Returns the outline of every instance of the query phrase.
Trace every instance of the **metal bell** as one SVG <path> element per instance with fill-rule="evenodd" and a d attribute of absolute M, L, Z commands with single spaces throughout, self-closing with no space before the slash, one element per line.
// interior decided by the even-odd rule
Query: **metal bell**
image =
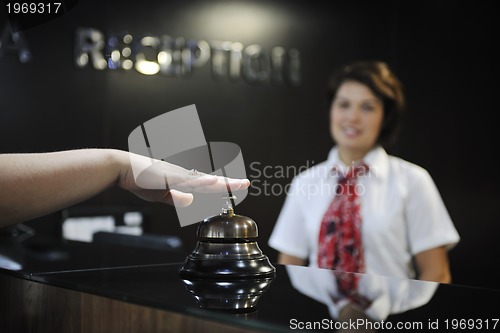
<path fill-rule="evenodd" d="M 198 241 L 196 247 L 186 259 L 180 271 L 182 277 L 231 278 L 236 278 L 240 279 L 269 277 L 274 276 L 276 269 L 270 262 L 267 256 L 263 254 L 256 241 L 258 234 L 257 223 L 248 217 L 235 214 L 231 203 L 227 200 L 226 205 L 220 214 L 207 218 L 199 224 L 197 231 Z M 225 199 L 233 199 L 235 197 L 229 197 Z"/>
<path fill-rule="evenodd" d="M 180 270 L 180 274 L 187 289 L 195 298 L 200 307 L 217 310 L 242 311 L 246 312 L 255 310 L 260 297 L 269 287 L 275 276 L 276 269 L 269 261 L 268 257 L 263 254 L 256 241 L 258 230 L 255 221 L 247 217 L 235 214 L 229 200 L 235 197 L 228 197 L 225 206 L 220 214 L 208 218 L 201 222 L 197 230 L 198 241 L 196 247 L 186 259 L 184 264 Z"/>

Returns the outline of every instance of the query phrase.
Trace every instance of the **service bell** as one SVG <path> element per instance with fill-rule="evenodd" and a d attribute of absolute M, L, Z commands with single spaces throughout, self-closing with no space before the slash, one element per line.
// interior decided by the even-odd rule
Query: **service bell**
<path fill-rule="evenodd" d="M 228 199 L 232 199 L 235 197 L 228 197 L 225 206 L 220 214 L 207 218 L 200 223 L 197 230 L 198 241 L 196 247 L 186 259 L 180 271 L 182 277 L 230 278 L 247 279 L 275 276 L 276 268 L 271 264 L 267 256 L 263 254 L 257 243 L 258 231 L 256 222 L 248 217 L 235 214 L 233 207 Z"/>
<path fill-rule="evenodd" d="M 262 252 L 256 241 L 258 234 L 257 224 L 250 218 L 235 214 L 229 199 L 233 199 L 235 197 L 228 197 L 225 206 L 220 214 L 207 218 L 201 222 L 197 230 L 198 241 L 196 247 L 186 259 L 184 264 L 180 270 L 180 275 L 188 290 L 195 298 L 200 307 L 217 310 L 242 311 L 246 312 L 255 310 L 260 297 L 269 287 L 275 276 L 276 269 Z"/>

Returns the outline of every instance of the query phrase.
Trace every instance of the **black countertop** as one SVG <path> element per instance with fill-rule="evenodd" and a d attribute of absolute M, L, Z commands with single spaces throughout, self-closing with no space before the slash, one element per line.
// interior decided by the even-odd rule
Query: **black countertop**
<path fill-rule="evenodd" d="M 183 261 L 186 255 L 182 250 L 155 249 L 133 246 L 123 246 L 105 243 L 85 242 L 66 240 L 51 243 L 43 242 L 19 242 L 16 238 L 6 237 L 0 237 L 0 271 L 2 266 L 9 266 L 12 270 L 5 270 L 8 274 L 28 278 L 34 274 L 40 273 L 105 268 L 127 266 L 170 263 Z"/>
<path fill-rule="evenodd" d="M 212 280 L 188 280 L 181 278 L 179 271 L 185 258 L 183 253 L 74 242 L 67 242 L 58 248 L 59 257 L 23 255 L 22 268 L 16 271 L 0 269 L 0 274 L 6 274 L 33 281 L 142 305 L 176 312 L 237 326 L 267 331 L 282 332 L 300 329 L 308 331 L 322 331 L 339 328 L 342 332 L 354 328 L 371 328 L 378 332 L 399 330 L 401 325 L 411 331 L 465 331 L 481 327 L 500 331 L 500 290 L 451 285 L 397 278 L 359 274 L 359 293 L 370 300 L 370 305 L 365 309 L 352 315 L 339 312 L 344 303 L 337 290 L 335 282 L 338 272 L 305 267 L 276 265 L 276 276 L 269 280 L 241 279 L 237 281 L 228 279 Z M 224 305 L 246 297 L 253 300 L 252 307 L 245 309 L 221 309 Z"/>

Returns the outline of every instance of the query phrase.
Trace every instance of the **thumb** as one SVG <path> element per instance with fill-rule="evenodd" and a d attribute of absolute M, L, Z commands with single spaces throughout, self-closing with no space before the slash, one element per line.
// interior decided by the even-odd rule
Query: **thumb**
<path fill-rule="evenodd" d="M 165 198 L 165 202 L 169 204 L 174 205 L 177 207 L 186 207 L 190 205 L 193 201 L 194 198 L 193 194 L 189 193 L 182 192 L 177 190 L 172 189 L 169 191 L 169 195 Z"/>

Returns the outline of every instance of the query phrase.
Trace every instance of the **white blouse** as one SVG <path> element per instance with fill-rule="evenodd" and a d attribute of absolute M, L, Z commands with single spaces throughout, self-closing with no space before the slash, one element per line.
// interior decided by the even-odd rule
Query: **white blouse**
<path fill-rule="evenodd" d="M 356 190 L 361 200 L 362 235 L 365 257 L 366 273 L 407 278 L 415 278 L 415 272 L 412 262 L 412 257 L 420 252 L 445 245 L 450 249 L 459 242 L 460 238 L 435 184 L 428 172 L 421 167 L 397 157 L 388 155 L 382 147 L 377 147 L 366 155 L 364 161 L 369 167 L 369 172 L 358 179 Z M 290 255 L 309 260 L 309 266 L 317 267 L 317 247 L 321 220 L 335 193 L 337 178 L 331 171 L 333 166 L 345 168 L 338 155 L 338 151 L 335 146 L 330 152 L 327 160 L 297 175 L 293 180 L 276 224 L 269 240 L 269 245 L 278 251 Z"/>

